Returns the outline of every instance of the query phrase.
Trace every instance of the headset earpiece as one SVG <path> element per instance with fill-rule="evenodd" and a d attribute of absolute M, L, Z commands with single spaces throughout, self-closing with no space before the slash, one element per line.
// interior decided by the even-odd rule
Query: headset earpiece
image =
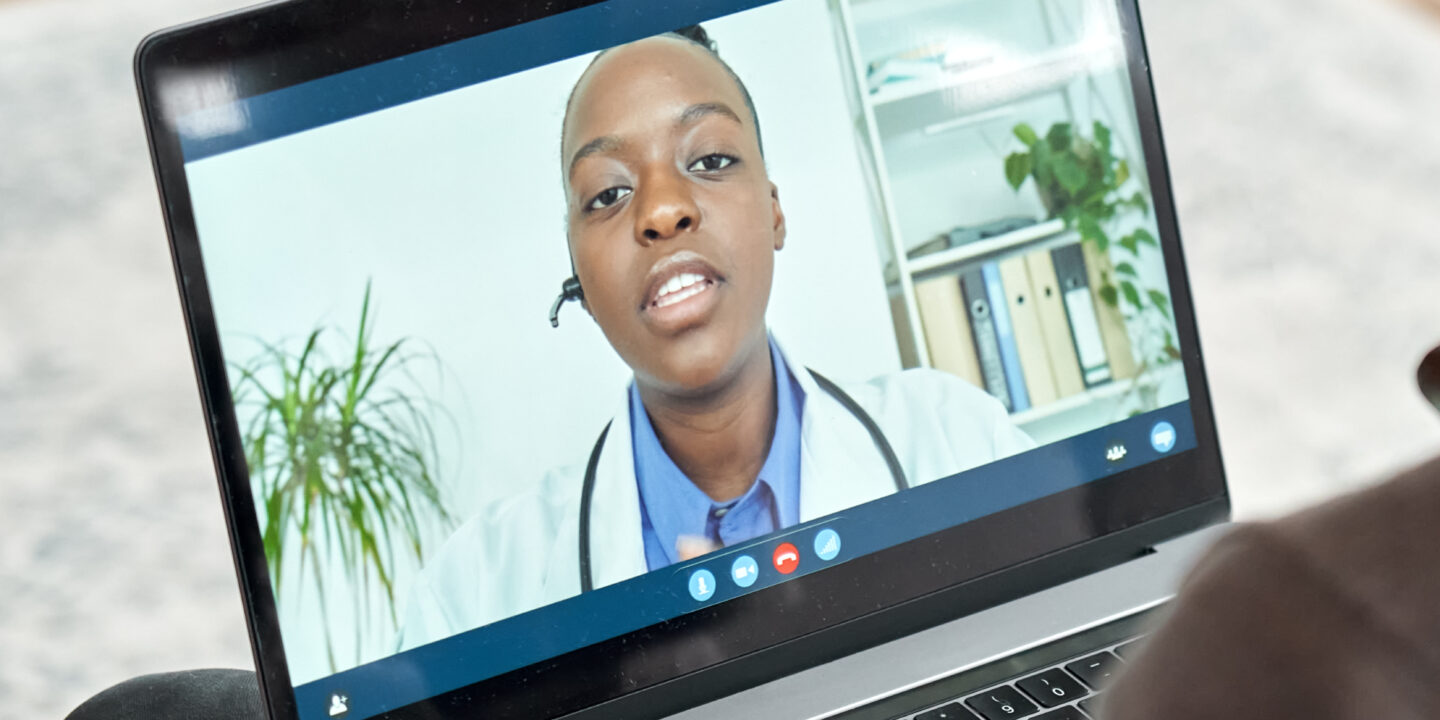
<path fill-rule="evenodd" d="M 584 301 L 584 293 L 577 276 L 573 276 L 563 281 L 561 292 L 552 306 L 549 317 L 552 327 L 558 328 L 559 322 L 559 313 L 564 303 L 571 301 Z"/>

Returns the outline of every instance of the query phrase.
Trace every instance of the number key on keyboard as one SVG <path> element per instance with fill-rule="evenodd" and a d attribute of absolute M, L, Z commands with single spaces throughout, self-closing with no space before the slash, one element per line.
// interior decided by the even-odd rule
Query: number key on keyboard
<path fill-rule="evenodd" d="M 1009 686 L 999 686 L 966 699 L 966 704 L 976 711 L 987 720 L 1001 720 L 1024 717 L 1032 714 L 1038 710 L 1035 704 L 1024 697 L 1020 692 Z"/>
<path fill-rule="evenodd" d="M 1114 652 L 1124 660 L 1131 660 L 1134 653 L 1139 647 L 1141 640 L 1138 639 L 1130 641 L 1115 648 Z"/>
<path fill-rule="evenodd" d="M 976 720 L 976 716 L 958 703 L 951 703 L 915 716 L 914 720 Z"/>
<path fill-rule="evenodd" d="M 1099 690 L 1103 684 L 1111 678 L 1119 661 L 1117 657 L 1108 652 L 1102 652 L 1067 664 L 1065 668 L 1080 678 L 1086 685 L 1095 690 Z"/>
<path fill-rule="evenodd" d="M 1057 667 L 1017 682 L 1018 687 L 1044 707 L 1051 708 L 1074 700 L 1089 694 L 1086 689 L 1063 670 Z"/>
<path fill-rule="evenodd" d="M 1085 716 L 1074 706 L 1067 706 L 1035 717 L 1033 720 L 1087 720 Z"/>

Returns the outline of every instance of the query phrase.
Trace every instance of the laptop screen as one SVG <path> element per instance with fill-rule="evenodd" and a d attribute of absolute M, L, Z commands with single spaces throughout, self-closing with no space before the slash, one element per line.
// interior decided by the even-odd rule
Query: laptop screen
<path fill-rule="evenodd" d="M 191 109 L 173 118 L 209 302 L 190 312 L 211 312 L 241 451 L 256 523 L 299 718 L 372 717 L 604 645 L 613 680 L 555 701 L 561 711 L 661 682 L 1179 508 L 1197 493 L 1175 489 L 1209 429 L 1208 409 L 1191 406 L 1199 368 L 1158 141 L 1128 10 L 1100 0 L 702 0 L 677 4 L 608 0 L 256 94 L 217 78 L 193 83 Z M 1154 477 L 1144 511 L 1105 517 L 1113 482 Z M 867 582 L 879 552 L 910 547 L 915 565 L 892 584 Z M 987 542 L 961 542 L 953 529 L 1000 517 Z M 1063 515 L 1020 510 L 1067 497 Z M 613 644 L 628 637 L 654 654 L 638 658 Z M 681 641 L 645 647 L 646 632 Z"/>

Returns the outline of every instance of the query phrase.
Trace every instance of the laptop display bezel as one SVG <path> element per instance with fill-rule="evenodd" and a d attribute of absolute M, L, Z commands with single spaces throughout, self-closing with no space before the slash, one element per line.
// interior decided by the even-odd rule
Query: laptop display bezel
<path fill-rule="evenodd" d="M 463 688 L 384 717 L 532 717 L 580 712 L 583 717 L 634 717 L 669 713 L 1123 562 L 1159 542 L 1225 519 L 1229 505 L 1136 0 L 1118 0 L 1128 64 L 1190 396 L 1198 448 L 761 591 Z M 135 68 L 180 294 L 252 643 L 266 704 L 274 718 L 298 718 L 276 608 L 186 180 L 176 119 L 208 101 L 190 90 L 197 77 L 224 77 L 238 97 L 246 97 L 584 6 L 598 0 L 541 3 L 509 0 L 486 4 L 483 13 L 464 3 L 413 4 L 317 2 L 271 4 L 152 35 L 137 50 Z M 697 659 L 685 647 L 698 635 L 718 639 L 719 657 Z M 818 625 L 786 624 L 803 617 L 828 618 Z M 1019 526 L 1049 531 L 1015 533 Z"/>

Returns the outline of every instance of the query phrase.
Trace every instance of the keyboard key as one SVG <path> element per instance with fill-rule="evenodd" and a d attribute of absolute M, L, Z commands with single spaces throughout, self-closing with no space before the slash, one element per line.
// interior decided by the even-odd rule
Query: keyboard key
<path fill-rule="evenodd" d="M 1051 708 L 1073 701 L 1088 694 L 1088 690 L 1060 668 L 1053 668 L 1040 674 L 1018 681 L 1017 686 L 1044 707 Z"/>
<path fill-rule="evenodd" d="M 1078 677 L 1090 688 L 1097 690 L 1112 677 L 1120 660 L 1114 655 L 1108 652 L 1102 652 L 1067 664 L 1065 668 Z"/>
<path fill-rule="evenodd" d="M 1085 716 L 1074 706 L 1068 706 L 1059 709 L 1047 712 L 1034 718 L 1034 720 L 1087 720 Z"/>
<path fill-rule="evenodd" d="M 944 706 L 916 715 L 914 720 L 978 720 L 976 716 L 958 703 L 951 703 Z"/>
<path fill-rule="evenodd" d="M 1038 710 L 1037 706 L 1014 688 L 1009 686 L 999 686 L 966 699 L 966 704 L 976 711 L 987 720 L 1001 720 L 1029 716 Z"/>
<path fill-rule="evenodd" d="M 1085 713 L 1092 717 L 1099 717 L 1097 710 L 1098 703 L 1100 702 L 1101 694 L 1096 694 L 1079 702 L 1078 705 Z"/>
<path fill-rule="evenodd" d="M 1114 652 L 1124 660 L 1131 660 L 1133 655 L 1139 648 L 1141 644 L 1141 639 L 1135 639 L 1119 646 L 1115 648 Z"/>

